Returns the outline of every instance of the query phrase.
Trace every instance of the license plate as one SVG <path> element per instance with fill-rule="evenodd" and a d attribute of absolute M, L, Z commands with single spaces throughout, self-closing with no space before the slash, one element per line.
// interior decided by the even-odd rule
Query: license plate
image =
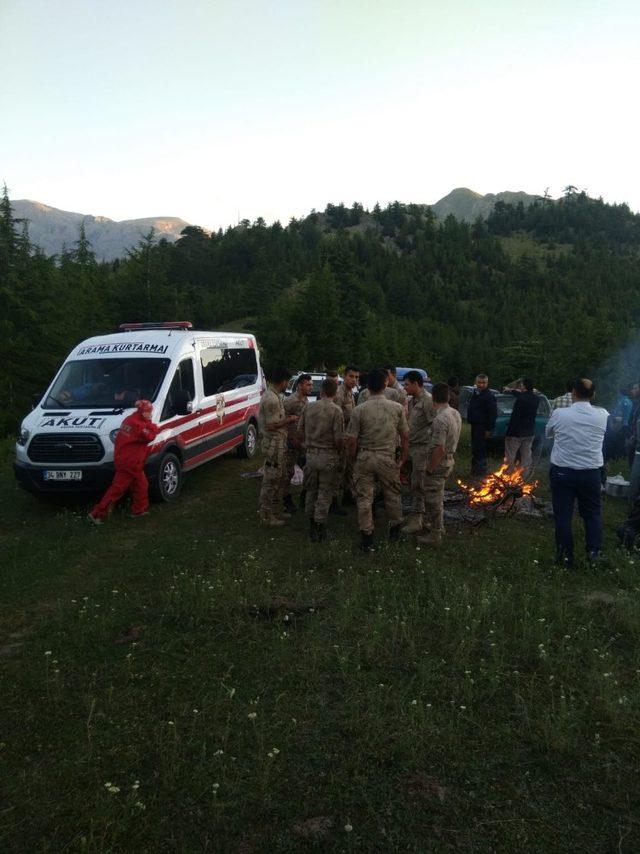
<path fill-rule="evenodd" d="M 44 481 L 80 481 L 82 478 L 82 471 L 78 470 L 44 470 Z"/>

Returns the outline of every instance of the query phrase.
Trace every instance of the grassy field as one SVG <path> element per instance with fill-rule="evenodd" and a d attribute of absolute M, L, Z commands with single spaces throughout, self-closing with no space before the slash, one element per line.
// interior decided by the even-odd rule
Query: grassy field
<path fill-rule="evenodd" d="M 84 507 L 63 509 L 41 504 L 15 487 L 7 456 L 0 479 L 2 560 L 0 622 L 0 849 L 4 852 L 426 852 L 637 852 L 640 848 L 640 688 L 638 559 L 615 550 L 613 530 L 625 503 L 609 499 L 606 505 L 608 568 L 559 572 L 552 564 L 552 524 L 545 520 L 499 519 L 475 529 L 450 530 L 442 549 L 433 552 L 407 541 L 367 558 L 356 553 L 355 517 L 333 520 L 334 542 L 311 545 L 300 513 L 282 531 L 257 527 L 258 480 L 239 477 L 257 465 L 228 456 L 190 474 L 178 504 L 155 507 L 150 518 L 133 520 L 122 510 L 102 529 L 87 525 Z M 464 448 L 458 470 L 467 469 Z"/>
<path fill-rule="evenodd" d="M 531 235 L 520 231 L 509 236 L 504 236 L 500 238 L 501 245 L 508 257 L 513 263 L 517 263 L 524 255 L 543 261 L 569 255 L 573 252 L 573 246 L 569 244 L 543 244 L 533 239 Z"/>

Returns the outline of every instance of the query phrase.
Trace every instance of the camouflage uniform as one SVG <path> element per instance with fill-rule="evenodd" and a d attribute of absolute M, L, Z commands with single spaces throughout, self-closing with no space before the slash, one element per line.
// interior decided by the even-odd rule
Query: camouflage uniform
<path fill-rule="evenodd" d="M 431 436 L 427 449 L 428 459 L 436 447 L 444 445 L 445 455 L 436 470 L 432 473 L 427 471 L 425 478 L 425 514 L 432 531 L 432 538 L 435 542 L 439 541 L 444 530 L 443 519 L 443 498 L 445 483 L 454 466 L 454 456 L 459 440 L 461 428 L 461 418 L 459 412 L 447 405 L 437 408 L 435 417 L 432 423 Z"/>
<path fill-rule="evenodd" d="M 343 415 L 345 428 L 348 426 L 351 414 L 355 406 L 354 396 L 352 390 L 347 387 L 343 382 L 338 387 L 334 401 L 334 402 L 341 410 Z"/>
<path fill-rule="evenodd" d="M 357 439 L 358 449 L 354 470 L 354 481 L 357 497 L 359 530 L 364 534 L 372 534 L 374 529 L 372 508 L 376 479 L 383 492 L 386 510 L 392 527 L 399 525 L 402 521 L 400 469 L 396 461 L 396 438 L 398 434 L 407 434 L 409 429 L 403 407 L 381 395 L 373 395 L 364 403 L 356 407 L 351 416 L 346 435 Z"/>
<path fill-rule="evenodd" d="M 408 396 L 406 390 L 401 386 L 396 377 L 393 382 L 389 382 L 387 388 L 395 392 L 397 396 L 396 398 L 399 403 L 405 404 Z"/>
<path fill-rule="evenodd" d="M 290 424 L 287 429 L 287 437 L 285 451 L 286 481 L 285 479 L 283 494 L 286 496 L 291 494 L 291 480 L 293 476 L 295 464 L 299 461 L 301 455 L 299 449 L 295 446 L 294 442 L 296 434 L 296 424 Z M 306 395 L 302 395 L 298 391 L 284 399 L 284 410 L 286 416 L 293 415 L 300 416 L 307 405 L 308 399 Z"/>
<path fill-rule="evenodd" d="M 388 386 L 384 388 L 383 396 L 387 399 L 405 406 L 406 402 L 406 393 L 398 389 Z M 358 399 L 358 406 L 366 402 L 371 399 L 371 393 L 367 387 L 360 392 Z"/>
<path fill-rule="evenodd" d="M 412 465 L 410 489 L 411 493 L 411 512 L 412 518 L 410 525 L 418 531 L 422 528 L 423 516 L 425 509 L 425 483 L 428 454 L 427 450 L 431 437 L 432 424 L 436 413 L 430 393 L 422 389 L 418 395 L 409 398 L 408 409 L 409 437 L 409 455 Z"/>
<path fill-rule="evenodd" d="M 299 435 L 304 434 L 306 453 L 306 462 L 304 472 L 304 488 L 306 492 L 305 512 L 319 524 L 326 523 L 329 508 L 342 472 L 341 448 L 344 431 L 344 420 L 341 410 L 331 399 L 323 398 L 304 408 L 298 426 Z"/>
<path fill-rule="evenodd" d="M 260 513 L 265 521 L 277 517 L 281 514 L 283 492 L 286 475 L 285 456 L 287 433 L 287 427 L 283 426 L 277 430 L 267 430 L 267 425 L 283 420 L 285 416 L 284 406 L 282 396 L 270 383 L 261 400 L 258 417 L 258 424 L 262 439 L 262 448 L 265 458 L 261 492 L 259 502 Z"/>
<path fill-rule="evenodd" d="M 355 402 L 352 390 L 343 383 L 339 385 L 335 398 L 335 404 L 341 409 L 343 416 L 345 429 L 348 427 L 351 415 L 355 406 Z M 342 485 L 345 491 L 354 494 L 353 477 L 353 461 L 344 448 L 342 456 Z M 337 487 L 339 491 L 340 483 Z"/>

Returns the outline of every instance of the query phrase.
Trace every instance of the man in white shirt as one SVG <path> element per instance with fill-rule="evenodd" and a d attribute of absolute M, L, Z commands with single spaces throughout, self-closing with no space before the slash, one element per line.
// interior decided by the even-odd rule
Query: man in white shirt
<path fill-rule="evenodd" d="M 587 555 L 589 560 L 597 559 L 602 549 L 602 521 L 600 501 L 601 486 L 600 469 L 603 464 L 602 448 L 609 413 L 604 409 L 591 404 L 596 388 L 590 379 L 578 379 L 574 384 L 572 395 L 573 404 L 569 407 L 555 409 L 547 423 L 546 435 L 554 440 L 550 461 L 550 479 L 554 516 L 557 553 L 557 563 L 569 567 L 573 565 L 572 519 L 575 500 L 584 523 Z"/>

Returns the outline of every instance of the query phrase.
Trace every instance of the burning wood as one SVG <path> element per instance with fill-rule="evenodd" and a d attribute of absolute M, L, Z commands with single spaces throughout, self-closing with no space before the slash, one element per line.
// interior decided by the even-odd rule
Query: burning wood
<path fill-rule="evenodd" d="M 528 482 L 522 477 L 523 469 L 519 467 L 510 472 L 508 465 L 504 464 L 496 471 L 486 476 L 478 486 L 468 485 L 458 479 L 458 486 L 466 493 L 470 507 L 494 506 L 509 509 L 515 506 L 517 500 L 525 496 L 532 496 L 533 491 L 538 484 L 538 481 Z"/>

